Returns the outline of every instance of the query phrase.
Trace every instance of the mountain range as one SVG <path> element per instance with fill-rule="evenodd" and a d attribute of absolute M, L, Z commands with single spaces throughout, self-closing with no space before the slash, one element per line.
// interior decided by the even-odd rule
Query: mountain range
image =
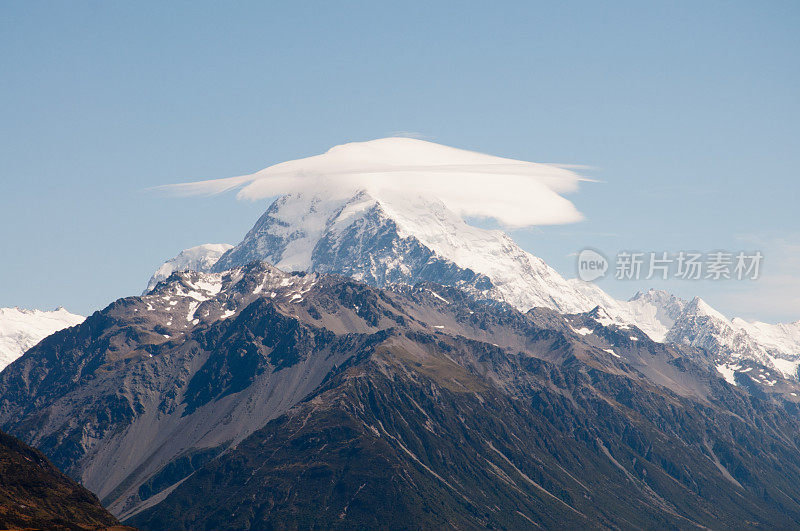
<path fill-rule="evenodd" d="M 145 296 L 122 299 L 78 325 L 46 338 L 0 374 L 0 426 L 40 448 L 61 468 L 95 493 L 124 522 L 143 529 L 256 528 L 287 520 L 299 526 L 370 526 L 393 521 L 398 527 L 435 525 L 525 527 L 534 522 L 548 525 L 659 526 L 709 525 L 734 527 L 742 520 L 783 528 L 800 518 L 796 477 L 800 453 L 791 436 L 798 428 L 798 383 L 775 374 L 776 386 L 755 381 L 745 391 L 718 378 L 712 358 L 702 351 L 656 343 L 635 327 L 612 323 L 600 308 L 581 314 L 563 314 L 540 308 L 523 313 L 507 304 L 477 300 L 465 290 L 428 283 L 379 289 L 338 275 L 283 272 L 262 261 L 218 273 L 176 272 Z"/>
<path fill-rule="evenodd" d="M 117 519 L 141 529 L 256 529 L 280 527 L 503 528 L 565 527 L 640 528 L 793 528 L 800 522 L 800 448 L 795 441 L 800 425 L 800 323 L 775 325 L 726 318 L 699 298 L 687 301 L 662 291 L 641 292 L 627 301 L 616 300 L 595 285 L 562 276 L 501 231 L 473 227 L 448 202 L 424 193 L 366 188 L 339 195 L 311 188 L 278 197 L 238 245 L 206 244 L 186 250 L 157 269 L 141 296 L 126 297 L 37 341 L 0 374 L 0 428 L 42 451 L 56 466 L 96 494 Z M 348 153 L 370 147 L 342 147 L 335 152 L 340 165 Z"/>

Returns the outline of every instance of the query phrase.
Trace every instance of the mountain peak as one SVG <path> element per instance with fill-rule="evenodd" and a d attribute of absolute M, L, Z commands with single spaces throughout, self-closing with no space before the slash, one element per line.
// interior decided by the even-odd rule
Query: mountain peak
<path fill-rule="evenodd" d="M 346 197 L 329 196 L 322 193 L 295 193 L 282 196 L 275 200 L 241 242 L 222 256 L 211 270 L 219 272 L 257 260 L 265 260 L 284 270 L 295 270 L 342 274 L 379 287 L 394 283 L 414 284 L 427 281 L 459 287 L 480 298 L 496 298 L 525 311 L 533 307 L 545 307 L 571 313 L 586 312 L 598 303 L 596 291 L 568 282 L 539 258 L 522 249 L 503 231 L 482 229 L 468 224 L 442 201 L 426 195 L 368 190 L 360 190 Z M 600 299 L 604 304 L 611 298 L 606 296 Z"/>
<path fill-rule="evenodd" d="M 723 321 L 727 324 L 731 322 L 722 314 L 713 308 L 700 297 L 695 297 L 686 305 L 685 312 L 700 316 L 704 316 Z"/>
<path fill-rule="evenodd" d="M 662 302 L 672 300 L 677 298 L 676 296 L 664 290 L 653 288 L 651 288 L 646 291 L 637 291 L 634 296 L 629 299 L 629 301 L 635 301 L 642 300 L 650 302 Z"/>
<path fill-rule="evenodd" d="M 155 272 L 151 277 L 146 288 L 142 294 L 145 294 L 153 290 L 158 283 L 168 278 L 173 272 L 187 270 L 203 272 L 209 271 L 224 253 L 233 247 L 231 244 L 203 244 L 201 245 L 185 249 L 171 259 L 163 263 Z"/>

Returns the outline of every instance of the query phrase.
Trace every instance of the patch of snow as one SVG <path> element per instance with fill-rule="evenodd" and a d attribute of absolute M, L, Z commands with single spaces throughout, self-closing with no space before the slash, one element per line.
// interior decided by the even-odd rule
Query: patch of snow
<path fill-rule="evenodd" d="M 723 377 L 727 382 L 733 385 L 737 385 L 734 375 L 736 371 L 741 367 L 727 364 L 719 364 L 715 366 L 717 370 Z"/>
<path fill-rule="evenodd" d="M 662 290 L 652 289 L 646 292 L 639 292 L 627 302 L 627 308 L 634 323 L 652 339 L 656 341 L 663 342 L 667 333 L 687 303 L 683 300 Z"/>
<path fill-rule="evenodd" d="M 186 318 L 187 322 L 191 322 L 194 318 L 194 315 L 196 311 L 200 304 L 200 303 L 196 301 L 193 301 L 189 303 L 188 313 Z"/>
<path fill-rule="evenodd" d="M 598 306 L 592 310 L 591 315 L 594 320 L 603 326 L 619 325 L 620 323 L 609 315 L 607 311 L 600 306 Z"/>
<path fill-rule="evenodd" d="M 798 365 L 800 365 L 800 359 L 796 360 L 788 360 L 776 357 L 772 357 L 771 360 L 776 369 L 777 369 L 787 378 L 797 379 L 798 371 Z"/>
<path fill-rule="evenodd" d="M 437 293 L 431 290 L 428 290 L 434 297 L 442 301 L 447 304 L 451 304 L 450 301 L 447 300 L 441 296 Z"/>

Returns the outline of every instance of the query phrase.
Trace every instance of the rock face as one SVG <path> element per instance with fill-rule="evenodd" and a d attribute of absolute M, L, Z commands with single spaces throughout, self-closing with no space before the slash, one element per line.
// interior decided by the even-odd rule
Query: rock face
<path fill-rule="evenodd" d="M 787 527 L 800 520 L 799 451 L 792 442 L 800 426 L 796 382 L 781 378 L 776 385 L 731 386 L 718 374 L 713 359 L 702 352 L 655 343 L 637 328 L 613 321 L 602 309 L 566 316 L 543 308 L 522 313 L 506 303 L 478 300 L 469 292 L 428 283 L 382 290 L 338 275 L 286 274 L 264 263 L 253 263 L 220 273 L 176 272 L 147 296 L 121 299 L 76 327 L 51 335 L 0 375 L 0 427 L 41 448 L 59 467 L 94 491 L 120 519 L 144 529 L 162 529 L 369 526 L 390 522 L 395 526 L 523 527 L 545 525 L 734 527 L 746 521 L 761 526 Z"/>
<path fill-rule="evenodd" d="M 96 529 L 129 529 L 118 525 L 117 520 L 101 506 L 98 500 L 93 494 L 58 471 L 42 453 L 29 447 L 17 439 L 0 431 L 0 529 L 38 529 L 61 530 Z"/>
<path fill-rule="evenodd" d="M 219 259 L 225 252 L 233 247 L 228 244 L 204 244 L 198 246 L 183 250 L 178 255 L 162 264 L 151 277 L 143 294 L 150 292 L 160 282 L 168 278 L 173 272 L 188 270 L 203 272 L 207 272 Z"/>
<path fill-rule="evenodd" d="M 85 317 L 71 313 L 62 307 L 51 311 L 31 310 L 15 308 L 0 308 L 0 371 L 20 356 L 27 350 L 52 333 L 61 329 L 79 324 Z"/>

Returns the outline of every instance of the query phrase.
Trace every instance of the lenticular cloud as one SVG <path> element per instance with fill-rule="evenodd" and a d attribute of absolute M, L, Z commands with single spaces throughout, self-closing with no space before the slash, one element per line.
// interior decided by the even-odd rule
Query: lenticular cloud
<path fill-rule="evenodd" d="M 582 216 L 572 203 L 560 195 L 575 191 L 583 178 L 567 167 L 508 159 L 454 148 L 411 138 L 385 138 L 336 146 L 323 154 L 274 165 L 252 174 L 236 177 L 170 185 L 166 189 L 181 194 L 216 194 L 238 189 L 237 198 L 255 200 L 290 193 L 307 193 L 343 196 L 363 190 L 381 198 L 403 195 L 438 199 L 459 215 L 494 219 L 508 227 L 569 223 L 581 220 Z"/>

